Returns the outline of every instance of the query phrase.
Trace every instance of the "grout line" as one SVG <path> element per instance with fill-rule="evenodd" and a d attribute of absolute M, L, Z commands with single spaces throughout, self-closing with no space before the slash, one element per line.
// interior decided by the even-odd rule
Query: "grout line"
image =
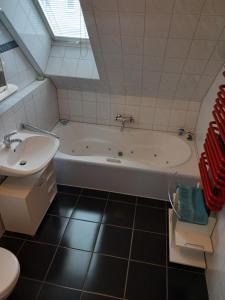
<path fill-rule="evenodd" d="M 93 295 L 101 296 L 105 297 L 109 298 L 107 297 L 114 299 L 122 300 L 123 298 L 118 297 L 107 294 L 100 293 L 88 291 L 83 292 L 85 293 Z M 82 299 L 81 297 L 80 299 Z"/>
<path fill-rule="evenodd" d="M 151 266 L 156 266 L 162 268 L 166 268 L 166 265 L 162 265 L 148 262 L 135 259 L 131 259 L 130 261 L 139 263 L 144 264 Z"/>
<path fill-rule="evenodd" d="M 17 258 L 22 249 L 27 240 L 23 240 L 22 244 L 21 245 L 17 251 L 16 254 Z"/>
<path fill-rule="evenodd" d="M 80 299 L 81 300 L 83 295 L 83 290 L 85 286 L 87 279 L 91 264 L 94 253 L 94 250 L 96 245 L 100 230 L 101 226 L 101 223 L 98 229 L 98 234 L 97 232 L 93 247 L 93 251 L 92 251 L 88 267 L 87 268 L 86 274 L 85 274 L 83 282 L 82 290 L 81 294 Z M 107 198 L 105 204 L 104 210 L 102 215 L 101 222 L 103 219 L 103 217 L 106 210 L 107 205 L 109 200 L 108 201 L 109 197 L 109 193 L 108 192 Z"/>
<path fill-rule="evenodd" d="M 156 232 L 145 230 L 140 229 L 136 228 L 134 228 L 134 231 L 136 231 L 148 233 L 153 234 L 160 235 L 166 238 L 167 237 L 167 233 Z"/>
<path fill-rule="evenodd" d="M 136 211 L 138 198 L 136 196 L 136 201 L 134 214 L 133 221 L 132 231 L 130 243 L 129 255 L 128 260 L 127 269 L 124 288 L 123 298 L 127 297 L 126 296 L 127 285 L 128 281 L 129 269 L 131 257 L 132 247 L 133 244 L 134 230 L 135 225 Z"/>
<path fill-rule="evenodd" d="M 74 220 L 79 220 L 91 223 L 98 224 L 99 224 L 99 228 L 101 225 L 106 226 L 113 227 L 130 231 L 132 230 L 136 231 L 143 232 L 147 233 L 160 235 L 166 237 L 167 235 L 168 234 L 157 232 L 151 231 L 139 229 L 140 228 L 135 228 L 133 229 L 129 227 L 121 226 L 112 224 L 96 222 L 79 219 L 75 219 L 71 218 L 73 221 Z M 11 236 L 4 236 L 11 239 L 16 239 L 21 240 L 25 242 L 26 241 L 38 244 L 43 244 L 51 246 L 57 246 L 58 243 L 50 243 L 46 241 L 42 241 L 30 239 L 27 239 L 19 238 Z M 90 252 L 92 251 L 90 251 L 77 248 L 62 246 L 64 245 L 59 245 L 59 247 L 69 249 L 76 249 L 81 251 Z M 66 217 L 62 217 L 60 218 L 64 218 Z M 70 219 L 70 218 L 67 218 L 65 219 Z M 69 221 L 68 222 L 69 224 Z M 65 230 L 64 231 L 65 233 Z"/>

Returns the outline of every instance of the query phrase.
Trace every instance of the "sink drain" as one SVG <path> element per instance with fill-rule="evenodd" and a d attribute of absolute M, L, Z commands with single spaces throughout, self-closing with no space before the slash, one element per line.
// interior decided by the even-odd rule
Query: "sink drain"
<path fill-rule="evenodd" d="M 21 161 L 20 161 L 19 165 L 22 166 L 26 165 L 27 163 L 27 161 L 23 160 Z"/>

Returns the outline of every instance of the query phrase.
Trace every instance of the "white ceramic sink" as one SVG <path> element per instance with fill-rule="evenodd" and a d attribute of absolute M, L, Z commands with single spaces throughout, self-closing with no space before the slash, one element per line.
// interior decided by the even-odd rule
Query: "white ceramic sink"
<path fill-rule="evenodd" d="M 23 132 L 19 132 L 11 138 L 17 138 L 23 141 L 20 143 L 12 143 L 10 148 L 8 148 L 2 143 L 0 146 L 0 175 L 13 176 L 24 176 L 31 175 L 43 169 L 50 161 L 54 156 L 58 149 L 59 145 L 59 140 L 49 135 L 33 134 Z"/>

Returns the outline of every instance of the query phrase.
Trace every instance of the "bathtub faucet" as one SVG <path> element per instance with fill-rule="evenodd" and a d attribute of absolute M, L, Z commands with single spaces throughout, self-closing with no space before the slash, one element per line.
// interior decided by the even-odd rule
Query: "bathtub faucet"
<path fill-rule="evenodd" d="M 124 116 L 120 114 L 117 114 L 115 118 L 115 121 L 117 121 L 121 122 L 121 126 L 120 130 L 123 131 L 125 127 L 126 123 L 130 123 L 128 124 L 134 123 L 135 120 L 134 120 L 133 116 Z"/>
<path fill-rule="evenodd" d="M 183 128 L 179 128 L 181 129 L 178 129 L 178 135 L 183 136 L 187 135 L 186 136 L 187 140 L 192 141 L 193 139 L 193 133 L 189 131 L 187 131 Z"/>

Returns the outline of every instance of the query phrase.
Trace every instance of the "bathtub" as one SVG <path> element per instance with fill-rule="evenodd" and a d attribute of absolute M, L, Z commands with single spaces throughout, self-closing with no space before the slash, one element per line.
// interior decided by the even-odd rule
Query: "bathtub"
<path fill-rule="evenodd" d="M 185 138 L 178 137 L 176 134 L 157 131 L 126 128 L 121 132 L 119 127 L 87 124 L 86 123 L 70 122 L 66 125 L 58 124 L 53 130 L 60 138 L 60 146 L 54 160 L 57 180 L 58 184 L 83 187 L 104 190 L 163 200 L 167 200 L 168 196 L 168 183 L 176 172 L 176 181 L 188 184 L 195 184 L 199 177 L 197 157 L 195 146 L 193 141 L 188 142 Z"/>

